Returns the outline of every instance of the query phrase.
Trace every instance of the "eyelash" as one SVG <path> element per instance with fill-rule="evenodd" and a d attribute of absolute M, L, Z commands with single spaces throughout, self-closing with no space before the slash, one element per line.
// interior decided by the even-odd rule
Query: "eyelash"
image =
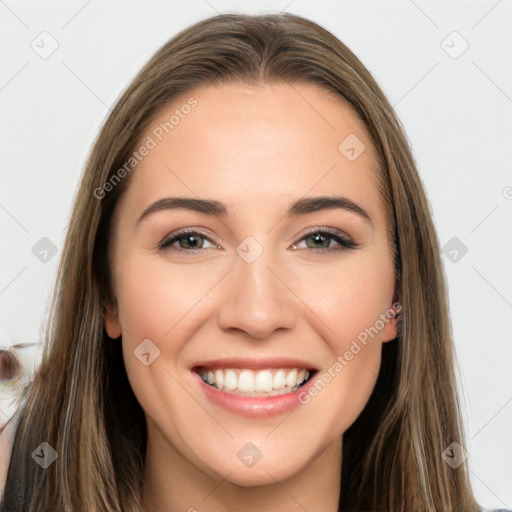
<path fill-rule="evenodd" d="M 335 241 L 339 244 L 339 247 L 318 248 L 306 248 L 321 253 L 330 253 L 334 251 L 340 251 L 346 249 L 358 249 L 358 244 L 352 241 L 349 237 L 341 235 L 339 232 L 325 228 L 313 230 L 305 234 L 299 241 L 300 242 L 308 238 L 313 235 L 320 235 L 331 239 Z M 191 229 L 185 229 L 167 236 L 158 244 L 158 249 L 163 249 L 167 248 L 187 235 L 193 235 L 207 240 L 214 245 L 217 245 L 204 234 L 198 231 Z M 177 247 L 176 250 L 186 253 L 196 254 L 204 249 L 185 249 Z"/>

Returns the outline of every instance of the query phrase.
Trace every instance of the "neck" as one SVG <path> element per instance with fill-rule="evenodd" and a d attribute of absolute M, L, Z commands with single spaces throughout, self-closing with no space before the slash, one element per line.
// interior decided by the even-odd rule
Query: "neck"
<path fill-rule="evenodd" d="M 254 486 L 240 486 L 229 481 L 229 474 L 224 477 L 208 474 L 193 464 L 169 443 L 161 433 L 157 434 L 154 429 L 148 429 L 148 439 L 146 455 L 143 494 L 143 512 L 231 512 L 235 510 L 244 510 L 244 512 L 304 512 L 304 510 L 321 510 L 325 512 L 337 512 L 340 492 L 342 443 L 340 439 L 334 442 L 299 472 L 281 481 L 274 480 L 270 484 Z"/>

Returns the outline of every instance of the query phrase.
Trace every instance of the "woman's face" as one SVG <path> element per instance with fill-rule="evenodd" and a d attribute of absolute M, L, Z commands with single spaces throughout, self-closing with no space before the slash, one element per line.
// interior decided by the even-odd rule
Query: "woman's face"
<path fill-rule="evenodd" d="M 311 84 L 259 86 L 227 85 L 198 88 L 161 111 L 139 142 L 147 147 L 116 210 L 111 260 L 117 304 L 106 317 L 106 330 L 113 339 L 122 334 L 123 356 L 130 384 L 147 417 L 149 450 L 183 465 L 241 485 L 259 485 L 296 475 L 334 445 L 338 450 L 340 438 L 362 411 L 375 385 L 380 365 L 382 343 L 396 337 L 396 320 L 389 320 L 394 288 L 392 253 L 386 230 L 384 205 L 379 192 L 372 145 L 363 125 L 346 102 Z"/>

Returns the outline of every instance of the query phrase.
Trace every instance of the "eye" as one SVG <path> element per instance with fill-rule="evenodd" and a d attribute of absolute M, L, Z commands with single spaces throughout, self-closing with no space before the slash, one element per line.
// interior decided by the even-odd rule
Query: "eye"
<path fill-rule="evenodd" d="M 315 250 L 315 252 L 329 252 L 342 250 L 347 248 L 350 249 L 355 249 L 359 246 L 346 235 L 341 232 L 324 228 L 323 228 L 308 232 L 299 242 L 306 241 L 306 248 Z M 299 248 L 299 244 L 294 244 L 294 248 Z M 334 241 L 335 242 L 334 246 L 330 243 Z"/>
<path fill-rule="evenodd" d="M 174 247 L 178 250 L 189 252 L 195 252 L 199 249 L 205 249 L 204 243 L 210 243 L 214 247 L 219 247 L 213 243 L 203 234 L 197 231 L 191 230 L 183 230 L 175 233 L 172 233 L 164 238 L 159 244 L 158 248 L 162 249 L 170 247 L 177 243 L 178 243 L 179 247 Z"/>
<path fill-rule="evenodd" d="M 346 248 L 351 249 L 355 249 L 359 246 L 342 232 L 325 228 L 316 229 L 305 235 L 299 242 L 306 241 L 306 249 L 312 249 L 316 252 L 329 252 L 342 250 Z M 179 251 L 193 253 L 197 253 L 200 249 L 215 248 L 219 248 L 219 246 L 212 242 L 207 236 L 200 232 L 191 229 L 187 229 L 172 233 L 166 236 L 158 245 L 159 249 L 163 249 L 173 247 Z M 299 248 L 299 244 L 294 244 L 295 249 Z M 210 247 L 204 245 L 210 243 Z"/>

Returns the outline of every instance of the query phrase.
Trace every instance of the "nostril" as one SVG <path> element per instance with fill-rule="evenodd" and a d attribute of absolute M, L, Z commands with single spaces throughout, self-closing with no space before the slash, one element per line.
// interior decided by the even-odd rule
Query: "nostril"
<path fill-rule="evenodd" d="M 18 375 L 20 371 L 20 364 L 17 359 L 15 355 L 11 352 L 7 350 L 0 350 L 0 381 L 7 382 L 15 379 Z"/>

